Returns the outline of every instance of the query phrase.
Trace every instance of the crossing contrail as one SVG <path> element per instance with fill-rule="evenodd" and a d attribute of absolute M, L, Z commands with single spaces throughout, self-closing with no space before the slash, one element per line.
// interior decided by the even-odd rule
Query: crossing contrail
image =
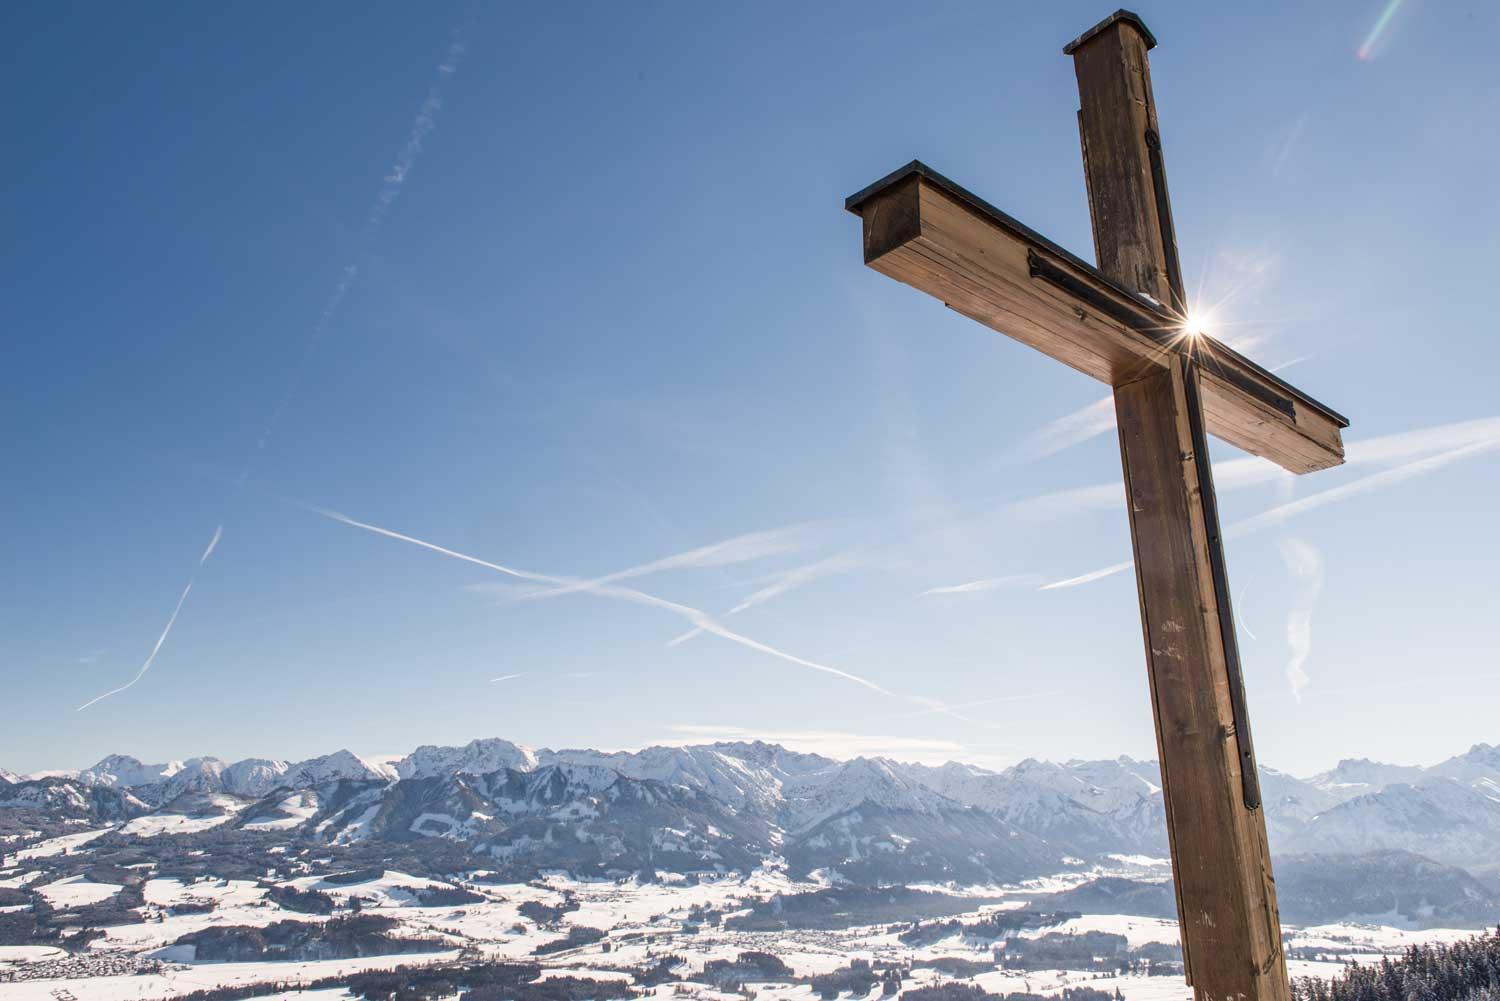
<path fill-rule="evenodd" d="M 332 511 L 309 505 L 302 505 L 308 510 L 330 520 L 412 545 L 509 576 L 668 611 L 680 617 L 696 628 L 747 648 L 804 668 L 834 676 L 889 697 L 905 698 L 874 682 L 847 671 L 797 656 L 729 629 L 699 609 L 652 595 L 630 587 L 554 576 L 510 567 L 489 561 Z"/>
<path fill-rule="evenodd" d="M 208 544 L 203 552 L 193 573 L 180 595 L 168 620 L 158 637 L 150 653 L 135 676 L 124 685 L 99 695 L 78 707 L 76 711 L 82 711 L 102 700 L 122 692 L 134 686 L 148 671 L 171 631 L 195 582 L 197 570 L 207 562 L 222 537 L 223 526 L 221 523 L 215 530 Z"/>
<path fill-rule="evenodd" d="M 871 565 L 867 558 L 854 551 L 838 553 L 814 563 L 797 567 L 775 577 L 773 582 L 749 595 L 726 613 L 726 617 L 734 616 L 780 596 L 796 588 L 833 574 Z M 667 647 L 675 647 L 694 638 L 701 633 L 701 629 L 695 628 L 668 640 Z"/>
<path fill-rule="evenodd" d="M 728 566 L 798 551 L 816 543 L 822 535 L 821 526 L 811 523 L 801 523 L 774 529 L 740 535 L 578 583 L 534 592 L 516 600 L 534 600 L 553 597 L 586 590 L 590 587 L 672 570 Z"/>

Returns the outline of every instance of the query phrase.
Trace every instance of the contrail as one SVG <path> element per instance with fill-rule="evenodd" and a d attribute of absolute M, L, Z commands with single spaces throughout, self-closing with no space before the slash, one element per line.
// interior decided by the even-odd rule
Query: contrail
<path fill-rule="evenodd" d="M 671 570 L 728 566 L 798 551 L 815 543 L 820 526 L 803 523 L 765 531 L 743 534 L 586 581 L 531 593 L 516 599 L 525 601 L 559 596 L 586 590 L 590 587 Z"/>
<path fill-rule="evenodd" d="M 205 564 L 215 549 L 222 536 L 223 526 L 221 522 L 216 528 L 205 550 L 200 558 L 199 563 L 200 567 Z"/>
<path fill-rule="evenodd" d="M 321 508 L 305 505 L 306 509 L 337 522 L 420 547 L 436 553 L 514 577 L 566 587 L 577 587 L 585 593 L 612 598 L 672 612 L 702 631 L 711 633 L 729 641 L 796 665 L 837 677 L 889 697 L 902 697 L 874 682 L 841 669 L 796 656 L 728 629 L 699 609 L 657 597 L 629 587 L 574 580 L 508 567 Z"/>
<path fill-rule="evenodd" d="M 726 613 L 726 617 L 736 615 L 780 596 L 796 588 L 829 575 L 867 565 L 866 559 L 857 552 L 851 551 L 836 554 L 814 563 L 794 568 L 776 577 L 773 582 L 749 595 Z M 701 630 L 696 628 L 672 638 L 666 645 L 670 647 L 675 647 L 701 634 Z"/>
<path fill-rule="evenodd" d="M 183 590 L 166 624 L 159 635 L 150 653 L 135 676 L 126 684 L 97 696 L 78 707 L 76 711 L 81 711 L 104 699 L 120 693 L 134 686 L 148 671 L 171 631 L 195 582 L 196 569 Z M 219 524 L 216 528 L 197 565 L 199 569 L 206 563 L 222 537 L 223 524 Z"/>
<path fill-rule="evenodd" d="M 385 174 L 368 212 L 352 259 L 343 267 L 310 332 L 302 355 L 256 443 L 256 452 L 266 449 L 284 412 L 297 393 L 313 355 L 359 273 L 359 264 L 399 196 L 423 148 L 423 142 L 436 126 L 436 116 L 442 106 L 441 87 L 457 70 L 468 48 L 465 28 L 460 27 L 453 30 L 450 43 L 429 84 L 426 96 L 419 108 L 405 142 L 398 152 L 390 170 Z M 248 462 L 240 478 L 241 486 L 249 474 L 253 462 Z"/>
<path fill-rule="evenodd" d="M 1116 574 L 1133 566 L 1133 561 L 1126 561 L 1073 577 L 1043 585 L 1037 590 L 1047 590 L 1073 587 L 1092 582 Z"/>
<path fill-rule="evenodd" d="M 1289 518 L 1307 511 L 1400 483 L 1437 470 L 1454 462 L 1500 448 L 1500 437 L 1485 437 L 1469 444 L 1362 477 L 1345 484 L 1285 503 L 1231 524 L 1224 532 L 1225 539 L 1241 537 L 1280 523 Z M 1116 574 L 1133 566 L 1133 561 L 1125 561 L 1078 576 L 1043 585 L 1040 590 L 1072 587 Z"/>
<path fill-rule="evenodd" d="M 1489 439 L 1475 442 L 1358 479 L 1351 482 L 1280 505 L 1232 525 L 1225 534 L 1230 537 L 1244 535 L 1309 510 L 1392 485 L 1435 471 L 1454 462 L 1500 448 L 1500 439 Z"/>
<path fill-rule="evenodd" d="M 349 526 L 421 547 L 448 557 L 471 563 L 512 577 L 546 583 L 562 583 L 560 579 L 508 567 L 455 551 L 423 540 L 351 518 L 340 513 L 310 505 L 304 505 L 305 509 L 324 517 Z"/>
<path fill-rule="evenodd" d="M 514 680 L 526 676 L 527 672 L 520 672 L 497 677 L 490 679 L 491 683 L 499 683 Z"/>
<path fill-rule="evenodd" d="M 919 597 L 950 594 L 967 593 L 989 590 L 1028 583 L 1034 580 L 1034 575 L 1019 574 L 982 579 L 956 585 L 930 588 L 922 592 Z"/>
<path fill-rule="evenodd" d="M 1500 417 L 1489 417 L 1440 425 L 1395 433 L 1347 443 L 1345 467 L 1383 466 L 1473 444 L 1500 442 Z M 1125 495 L 1119 481 L 1047 492 L 1008 503 L 1003 510 L 1050 515 L 1070 514 L 1081 511 L 1118 508 Z M 1223 491 L 1282 481 L 1290 482 L 1294 475 L 1259 457 L 1247 457 L 1213 463 L 1213 474 L 1216 490 Z"/>
<path fill-rule="evenodd" d="M 422 141 L 436 126 L 435 115 L 441 107 L 440 85 L 456 71 L 468 47 L 463 28 L 457 28 L 428 88 L 426 97 L 420 106 L 406 141 L 398 152 L 392 168 L 385 176 L 368 212 L 354 259 L 343 267 L 339 278 L 314 322 L 303 351 L 235 483 L 234 495 L 240 494 L 251 474 L 257 454 L 265 450 L 285 410 L 296 395 L 311 359 L 329 324 L 341 305 L 358 273 L 358 261 L 365 253 L 399 194 L 422 148 Z M 130 688 L 144 676 L 173 626 L 193 585 L 191 578 L 150 655 L 136 676 L 124 686 L 99 696 L 78 708 L 82 710 L 101 700 Z M 221 522 L 200 558 L 199 567 L 206 563 L 221 538 L 223 526 Z"/>

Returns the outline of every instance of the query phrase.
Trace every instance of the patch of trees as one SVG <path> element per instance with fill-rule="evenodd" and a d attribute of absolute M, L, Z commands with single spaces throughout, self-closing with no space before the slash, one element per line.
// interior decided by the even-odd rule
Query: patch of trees
<path fill-rule="evenodd" d="M 1117 970 L 1130 951 L 1128 941 L 1123 935 L 1092 931 L 1081 934 L 1050 933 L 1036 938 L 1008 940 L 995 954 L 1002 965 L 1009 969 L 1031 970 L 1052 969 L 1097 970 Z"/>
<path fill-rule="evenodd" d="M 336 900 L 327 894 L 313 889 L 301 890 L 294 886 L 282 884 L 269 886 L 265 899 L 284 909 L 300 913 L 324 915 L 332 914 L 336 908 Z"/>
<path fill-rule="evenodd" d="M 968 911 L 993 900 L 919 891 L 902 886 L 875 888 L 850 886 L 791 894 L 780 894 L 752 903 L 749 913 L 728 917 L 724 926 L 730 930 L 753 931 L 775 931 L 791 929 L 828 930 L 925 918 L 943 917 Z"/>
<path fill-rule="evenodd" d="M 581 905 L 573 895 L 568 895 L 560 904 L 554 905 L 545 904 L 539 901 L 527 901 L 521 904 L 518 909 L 520 914 L 538 925 L 550 925 L 560 920 L 565 914 L 579 909 Z"/>
<path fill-rule="evenodd" d="M 104 931 L 96 928 L 78 927 L 63 919 L 75 915 L 77 911 L 58 911 L 44 898 L 36 894 L 27 894 L 32 906 L 28 911 L 0 914 L 0 945 L 43 945 L 59 947 L 71 952 L 82 950 L 92 941 L 105 935 Z"/>
<path fill-rule="evenodd" d="M 88 881 L 96 883 L 120 885 L 129 887 L 141 885 L 145 878 L 141 870 L 129 869 L 117 864 L 105 863 L 92 865 L 85 870 L 84 875 Z"/>
<path fill-rule="evenodd" d="M 713 960 L 706 963 L 701 978 L 705 982 L 724 990 L 738 990 L 747 983 L 783 982 L 788 983 L 796 981 L 795 972 L 775 955 L 760 951 L 741 952 L 734 960 Z M 670 957 L 676 962 L 681 962 L 678 957 Z M 668 980 L 677 978 L 668 976 Z"/>
<path fill-rule="evenodd" d="M 1051 927 L 1080 916 L 1077 912 L 1020 909 L 1016 910 L 992 912 L 976 921 L 966 923 L 958 919 L 914 924 L 898 936 L 903 943 L 915 946 L 929 945 L 953 935 L 961 935 L 967 939 L 993 942 L 1008 938 L 1023 930 Z"/>
<path fill-rule="evenodd" d="M 656 961 L 650 966 L 636 973 L 636 982 L 643 987 L 653 987 L 680 980 L 677 970 L 685 961 L 684 956 L 672 954 L 657 957 Z"/>
<path fill-rule="evenodd" d="M 607 937 L 607 932 L 601 929 L 584 926 L 571 926 L 564 938 L 539 945 L 533 951 L 533 955 L 546 955 L 584 946 L 603 940 Z"/>
<path fill-rule="evenodd" d="M 329 874 L 322 876 L 323 882 L 333 885 L 344 886 L 373 881 L 382 878 L 386 872 L 385 868 L 376 866 Z"/>
<path fill-rule="evenodd" d="M 1050 933 L 1034 938 L 1011 938 L 994 951 L 997 961 L 1006 969 L 1027 970 L 1061 969 L 1140 973 L 1163 975 L 1182 972 L 1182 956 L 1180 947 L 1161 943 L 1150 943 L 1133 950 L 1123 935 L 1094 931 L 1079 934 Z"/>
<path fill-rule="evenodd" d="M 182 915 L 211 913 L 218 905 L 214 899 L 205 899 L 196 901 L 182 901 L 171 904 L 168 908 L 169 913 L 175 916 Z"/>
<path fill-rule="evenodd" d="M 968 979 L 980 974 L 994 971 L 997 964 L 992 958 L 989 962 L 958 957 L 938 957 L 914 962 L 912 968 L 930 968 L 952 977 Z"/>
<path fill-rule="evenodd" d="M 473 987 L 464 992 L 463 1001 L 609 1001 L 639 997 L 640 993 L 621 980 L 597 980 L 569 976 L 551 978 L 526 985 L 522 990 L 484 985 Z"/>
<path fill-rule="evenodd" d="M 1008 995 L 988 992 L 975 984 L 963 982 L 949 982 L 908 990 L 902 995 L 903 1001 L 1057 1001 L 1057 997 L 1047 998 L 1040 995 L 1022 992 L 1013 992 Z M 1064 988 L 1060 996 L 1063 1001 L 1123 1001 L 1123 996 L 1117 988 L 1113 993 L 1083 986 L 1072 988 Z"/>
<path fill-rule="evenodd" d="M 32 910 L 0 914 L 0 946 L 33 945 L 56 945 L 60 931 L 42 919 L 34 906 Z"/>
<path fill-rule="evenodd" d="M 685 922 L 692 925 L 707 925 L 713 927 L 719 927 L 722 923 L 723 917 L 722 912 L 707 905 L 699 904 L 691 906 Z"/>
<path fill-rule="evenodd" d="M 141 923 L 143 916 L 139 909 L 145 904 L 142 887 L 138 884 L 133 886 L 126 886 L 107 899 L 91 904 L 53 911 L 49 917 L 50 923 L 60 928 L 103 928 Z"/>
<path fill-rule="evenodd" d="M 238 926 L 210 927 L 181 936 L 174 944 L 194 946 L 197 960 L 240 962 L 272 960 L 306 961 L 388 955 L 441 949 L 445 943 L 437 938 L 396 938 L 388 934 L 399 924 L 393 919 L 377 915 L 357 914 L 320 923 L 289 920 L 275 922 L 264 927 Z"/>
<path fill-rule="evenodd" d="M 1398 959 L 1383 958 L 1377 965 L 1349 964 L 1341 974 L 1327 980 L 1310 977 L 1293 979 L 1291 992 L 1293 1001 L 1500 1001 L 1500 930 L 1451 944 L 1412 946 Z"/>
<path fill-rule="evenodd" d="M 446 907 L 485 902 L 487 898 L 482 894 L 457 886 L 424 887 L 415 891 L 418 905 L 424 907 Z"/>
<path fill-rule="evenodd" d="M 899 991 L 902 975 L 898 968 L 890 968 L 878 973 L 867 960 L 853 959 L 849 966 L 827 973 L 815 975 L 808 982 L 814 991 L 825 1001 L 831 1001 L 846 991 L 857 997 L 865 997 L 876 983 L 884 984 L 882 995 L 889 996 Z"/>

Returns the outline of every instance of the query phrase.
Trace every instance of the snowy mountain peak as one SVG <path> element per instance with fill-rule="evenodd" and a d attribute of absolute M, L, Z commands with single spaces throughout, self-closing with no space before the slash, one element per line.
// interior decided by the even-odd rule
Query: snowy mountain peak
<path fill-rule="evenodd" d="M 130 788 L 164 781 L 182 770 L 184 762 L 174 761 L 163 764 L 145 764 L 133 756 L 113 754 L 105 757 L 91 767 L 79 773 L 78 779 L 88 785 L 98 785 L 114 788 Z"/>
<path fill-rule="evenodd" d="M 395 768 L 388 765 L 367 760 L 345 749 L 329 754 L 289 765 L 282 782 L 293 788 L 304 788 L 342 780 L 369 781 L 395 781 L 400 777 Z"/>
<path fill-rule="evenodd" d="M 537 755 L 529 749 L 500 738 L 475 739 L 462 747 L 423 745 L 394 763 L 394 768 L 400 778 L 416 778 L 458 774 L 486 774 L 507 769 L 518 771 L 531 771 L 539 765 Z"/>
<path fill-rule="evenodd" d="M 1333 769 L 1315 776 L 1309 781 L 1314 786 L 1338 797 L 1352 797 L 1379 790 L 1393 783 L 1414 781 L 1422 775 L 1423 769 L 1417 766 L 1402 766 L 1373 761 L 1367 758 L 1342 759 Z"/>

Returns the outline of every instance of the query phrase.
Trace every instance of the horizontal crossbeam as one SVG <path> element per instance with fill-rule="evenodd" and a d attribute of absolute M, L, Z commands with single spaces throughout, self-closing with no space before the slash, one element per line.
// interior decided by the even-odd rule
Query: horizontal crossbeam
<path fill-rule="evenodd" d="M 1223 440 L 1299 474 L 1343 463 L 1341 431 L 1347 420 L 1213 338 L 1183 334 L 1182 320 L 1165 306 L 1121 287 L 1092 266 L 915 160 L 848 199 L 845 207 L 863 219 L 865 262 L 874 269 L 936 297 L 955 310 L 1110 385 L 1120 387 L 1166 368 L 1177 354 L 1189 353 L 1198 365 L 1207 430 Z"/>

